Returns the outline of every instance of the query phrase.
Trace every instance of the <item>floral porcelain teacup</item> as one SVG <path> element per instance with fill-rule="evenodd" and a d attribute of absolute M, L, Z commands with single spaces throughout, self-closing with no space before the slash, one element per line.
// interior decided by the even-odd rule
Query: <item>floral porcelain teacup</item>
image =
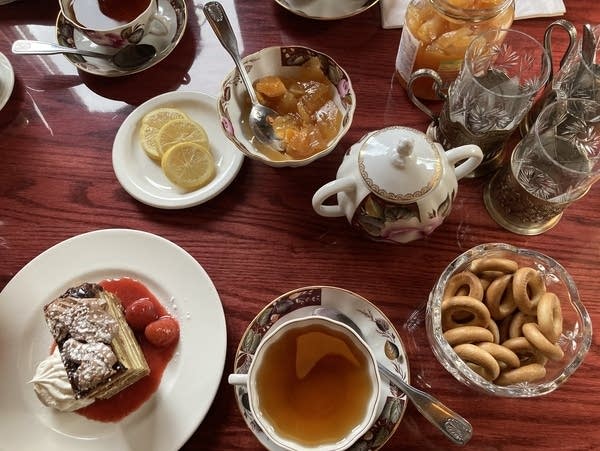
<path fill-rule="evenodd" d="M 405 127 L 393 126 L 369 133 L 349 149 L 337 172 L 337 178 L 318 189 L 313 197 L 312 206 L 318 214 L 328 217 L 345 216 L 349 222 L 373 239 L 398 243 L 404 243 L 430 235 L 443 221 L 450 212 L 457 190 L 457 181 L 472 172 L 484 158 L 481 149 L 475 145 L 466 145 L 445 151 L 440 144 L 434 142 L 424 133 Z M 324 204 L 327 199 L 337 194 L 337 203 L 330 205 Z"/>
<path fill-rule="evenodd" d="M 139 0 L 140 6 L 135 10 L 131 9 L 133 16 L 122 16 L 129 10 L 123 7 L 123 3 L 128 3 L 124 0 L 113 0 L 104 4 L 99 0 L 97 7 L 87 2 L 80 9 L 86 13 L 82 16 L 89 22 L 85 22 L 77 14 L 76 2 L 72 0 L 59 0 L 61 13 L 70 25 L 98 45 L 117 49 L 139 43 L 146 34 L 152 34 L 160 36 L 167 34 L 169 29 L 167 20 L 158 13 L 158 0 Z M 110 8 L 115 9 L 114 15 L 102 8 Z M 94 14 L 100 17 L 95 19 Z M 117 4 L 121 2 L 121 7 Z"/>

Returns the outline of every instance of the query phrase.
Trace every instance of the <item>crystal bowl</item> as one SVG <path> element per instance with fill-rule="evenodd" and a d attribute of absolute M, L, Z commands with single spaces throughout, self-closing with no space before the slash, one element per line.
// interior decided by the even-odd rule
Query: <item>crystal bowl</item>
<path fill-rule="evenodd" d="M 534 397 L 552 392 L 568 379 L 581 364 L 590 347 L 592 339 L 592 328 L 590 316 L 581 301 L 574 280 L 561 264 L 550 257 L 534 250 L 524 249 L 501 243 L 489 243 L 479 245 L 461 254 L 448 265 L 438 279 L 430 293 L 426 314 L 426 325 L 427 335 L 434 354 L 441 364 L 459 381 L 472 388 L 494 395 L 508 397 Z M 457 354 L 444 336 L 442 325 L 442 304 L 444 292 L 451 276 L 468 268 L 472 261 L 483 257 L 497 257 L 511 259 L 518 263 L 519 267 L 528 266 L 538 270 L 541 274 L 548 292 L 553 292 L 559 297 L 563 320 L 562 332 L 556 343 L 564 351 L 564 356 L 558 361 L 548 360 L 545 365 L 546 373 L 543 378 L 529 382 L 519 382 L 512 385 L 499 385 L 485 378 L 475 371 L 476 367 L 468 365 Z M 502 337 L 499 341 L 503 343 L 507 337 Z"/>

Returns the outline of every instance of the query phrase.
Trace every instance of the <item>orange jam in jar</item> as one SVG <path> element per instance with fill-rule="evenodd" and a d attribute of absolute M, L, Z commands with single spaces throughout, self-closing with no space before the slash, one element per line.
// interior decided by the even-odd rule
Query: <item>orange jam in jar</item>
<path fill-rule="evenodd" d="M 445 90 L 459 73 L 466 49 L 475 36 L 484 31 L 495 28 L 509 29 L 514 19 L 514 0 L 411 0 L 406 10 L 405 21 L 396 60 L 396 71 L 402 84 L 405 88 L 412 73 L 420 68 L 427 68 L 435 70 L 443 80 Z M 415 96 L 423 99 L 438 100 L 431 79 L 421 78 L 412 85 Z"/>

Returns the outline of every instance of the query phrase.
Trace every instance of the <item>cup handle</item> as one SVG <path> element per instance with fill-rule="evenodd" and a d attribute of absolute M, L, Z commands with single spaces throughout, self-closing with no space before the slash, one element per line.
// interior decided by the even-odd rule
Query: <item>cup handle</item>
<path fill-rule="evenodd" d="M 550 64 L 550 73 L 551 75 L 546 83 L 546 86 L 550 85 L 554 79 L 554 74 L 552 52 L 552 33 L 555 28 L 562 28 L 568 35 L 568 46 L 559 63 L 559 69 L 561 68 L 576 48 L 577 38 L 577 31 L 575 26 L 571 22 L 564 19 L 558 19 L 547 26 L 544 34 L 543 45 L 549 56 Z"/>
<path fill-rule="evenodd" d="M 242 373 L 233 373 L 228 376 L 228 383 L 231 385 L 247 385 L 248 381 L 248 374 Z"/>
<path fill-rule="evenodd" d="M 436 115 L 415 96 L 413 90 L 412 86 L 417 79 L 425 77 L 429 77 L 433 79 L 435 94 L 442 100 L 446 100 L 447 96 L 442 90 L 443 85 L 443 81 L 437 72 L 431 69 L 423 68 L 412 73 L 407 84 L 407 91 L 410 101 L 434 121 L 437 122 L 438 116 Z"/>
<path fill-rule="evenodd" d="M 468 175 L 483 161 L 483 153 L 480 147 L 476 145 L 469 144 L 448 150 L 445 153 L 449 163 L 454 167 L 458 161 L 467 160 L 455 167 L 455 173 L 457 180 L 459 180 Z"/>
<path fill-rule="evenodd" d="M 334 180 L 326 184 L 317 190 L 314 195 L 312 201 L 313 208 L 319 215 L 327 217 L 338 217 L 345 216 L 345 213 L 339 204 L 331 205 L 324 205 L 323 203 L 330 197 L 340 192 L 348 192 L 355 191 L 356 187 L 354 179 L 350 177 L 346 177 L 340 179 Z"/>
<path fill-rule="evenodd" d="M 148 33 L 159 36 L 166 36 L 169 32 L 169 24 L 167 19 L 163 16 L 155 12 L 150 22 L 149 27 Z"/>

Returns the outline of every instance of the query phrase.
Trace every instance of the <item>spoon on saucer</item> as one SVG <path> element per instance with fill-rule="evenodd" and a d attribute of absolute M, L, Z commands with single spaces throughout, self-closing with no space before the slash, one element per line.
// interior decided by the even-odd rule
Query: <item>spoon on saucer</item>
<path fill-rule="evenodd" d="M 227 16 L 223 7 L 219 2 L 211 1 L 204 5 L 203 10 L 207 20 L 222 45 L 232 58 L 240 74 L 242 80 L 248 92 L 252 106 L 249 116 L 249 125 L 255 137 L 262 143 L 276 150 L 283 152 L 284 150 L 282 140 L 276 136 L 272 126 L 272 122 L 278 115 L 278 113 L 260 103 L 257 97 L 251 80 L 246 70 L 241 61 L 236 38 Z"/>
<path fill-rule="evenodd" d="M 144 64 L 153 58 L 156 54 L 156 48 L 148 44 L 143 44 L 129 45 L 122 48 L 113 54 L 106 54 L 62 46 L 52 43 L 30 40 L 15 40 L 12 46 L 12 53 L 17 54 L 33 55 L 56 54 L 73 54 L 90 57 L 101 58 L 111 61 L 116 67 L 124 69 L 130 69 L 138 67 Z"/>
<path fill-rule="evenodd" d="M 453 442 L 460 445 L 466 444 L 470 439 L 472 435 L 472 426 L 468 421 L 458 414 L 450 409 L 432 396 L 408 384 L 398 375 L 391 371 L 380 362 L 377 362 L 379 371 L 387 378 L 401 389 L 413 403 L 420 413 L 439 429 Z M 343 313 L 337 310 L 326 307 L 318 307 L 313 311 L 313 315 L 321 316 L 336 320 L 347 325 L 364 339 L 364 335 L 358 326 L 353 320 Z"/>

